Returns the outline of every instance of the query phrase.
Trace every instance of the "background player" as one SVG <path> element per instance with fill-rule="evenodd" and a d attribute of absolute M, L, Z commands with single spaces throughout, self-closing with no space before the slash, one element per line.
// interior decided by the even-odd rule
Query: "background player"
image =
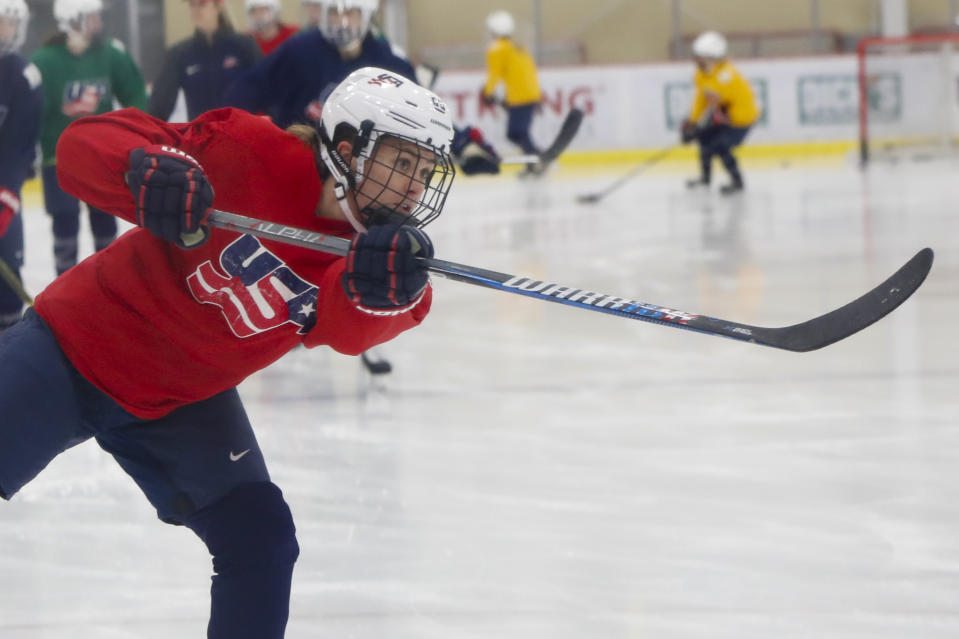
<path fill-rule="evenodd" d="M 194 35 L 176 44 L 168 50 L 148 103 L 148 112 L 167 121 L 175 107 L 178 94 L 181 88 L 184 94 L 188 119 L 192 120 L 203 112 L 228 105 L 224 100 L 227 89 L 244 70 L 253 66 L 261 57 L 260 49 L 250 35 L 235 32 L 227 12 L 224 0 L 188 0 L 190 19 L 195 29 Z"/>
<path fill-rule="evenodd" d="M 53 11 L 60 32 L 49 39 L 31 58 L 43 78 L 43 114 L 41 126 L 42 176 L 45 206 L 53 221 L 55 266 L 58 276 L 78 262 L 79 200 L 61 189 L 56 178 L 56 145 L 63 130 L 72 122 L 84 116 L 104 113 L 113 109 L 113 102 L 115 98 L 123 105 L 145 109 L 147 101 L 144 80 L 138 67 L 119 41 L 114 39 L 105 42 L 102 35 L 102 0 L 54 0 Z M 114 217 L 92 206 L 88 210 L 95 252 L 103 249 L 114 240 L 118 227 Z"/>
<path fill-rule="evenodd" d="M 165 522 L 188 526 L 206 543 L 213 557 L 212 607 L 207 636 L 213 639 L 280 639 L 287 623 L 292 572 L 298 551 L 292 516 L 279 488 L 272 483 L 235 385 L 298 345 L 325 346 L 353 355 L 419 324 L 429 311 L 432 294 L 426 269 L 414 256 L 433 256 L 430 240 L 420 228 L 441 213 L 454 173 L 448 151 L 453 128 L 446 105 L 434 94 L 384 69 L 362 69 L 351 75 L 330 95 L 318 130 L 301 126 L 285 133 L 265 119 L 232 108 L 207 112 L 191 123 L 171 125 L 134 109 L 83 119 L 66 129 L 59 146 L 59 177 L 65 189 L 141 227 L 124 234 L 110 250 L 95 254 L 45 288 L 23 320 L 0 336 L 0 494 L 8 500 L 62 451 L 92 436 L 133 477 Z M 204 226 L 204 219 L 211 206 L 352 239 L 349 256 L 339 257 Z"/>
<path fill-rule="evenodd" d="M 507 138 L 521 149 L 524 154 L 539 155 L 541 151 L 532 140 L 530 130 L 534 114 L 542 98 L 535 65 L 531 54 L 514 41 L 515 22 L 511 14 L 505 11 L 495 11 L 488 16 L 486 21 L 487 31 L 493 39 L 486 51 L 487 78 L 481 93 L 482 100 L 488 104 L 496 104 L 495 90 L 502 83 L 505 87 L 504 105 L 508 113 Z M 538 171 L 537 165 L 527 165 L 527 171 L 534 172 Z"/>
<path fill-rule="evenodd" d="M 722 34 L 709 30 L 697 37 L 692 46 L 693 55 L 697 68 L 694 75 L 695 95 L 689 117 L 681 125 L 682 142 L 697 141 L 700 148 L 700 177 L 689 181 L 688 187 L 709 186 L 711 179 L 712 158 L 717 155 L 731 178 L 730 183 L 721 187 L 721 194 L 731 194 L 741 191 L 744 187 L 743 178 L 732 150 L 743 142 L 751 127 L 759 117 L 759 109 L 750 85 L 727 59 L 727 43 Z"/>
<path fill-rule="evenodd" d="M 297 25 L 283 24 L 280 19 L 280 5 L 279 0 L 246 0 L 245 6 L 249 33 L 252 35 L 264 56 L 269 54 L 300 29 Z"/>
<path fill-rule="evenodd" d="M 415 72 L 409 61 L 395 52 L 386 40 L 375 37 L 370 31 L 370 22 L 378 6 L 378 0 L 322 0 L 303 5 L 311 8 L 310 14 L 317 22 L 317 29 L 307 28 L 291 38 L 251 70 L 240 77 L 227 93 L 227 103 L 256 113 L 267 113 L 282 128 L 298 122 L 318 123 L 325 100 L 332 88 L 354 70 L 366 66 L 377 66 L 410 78 L 415 78 Z M 500 158 L 475 127 L 457 127 L 452 153 L 466 173 L 498 173 Z"/>
<path fill-rule="evenodd" d="M 39 72 L 35 66 L 26 62 L 17 52 L 25 40 L 29 16 L 28 8 L 24 0 L 0 0 L 0 87 L 4 87 L 0 94 L 0 258 L 19 279 L 24 250 L 21 193 L 23 183 L 32 169 L 38 137 L 42 105 L 41 80 Z M 23 303 L 17 292 L 0 278 L 0 333 L 19 320 Z"/>

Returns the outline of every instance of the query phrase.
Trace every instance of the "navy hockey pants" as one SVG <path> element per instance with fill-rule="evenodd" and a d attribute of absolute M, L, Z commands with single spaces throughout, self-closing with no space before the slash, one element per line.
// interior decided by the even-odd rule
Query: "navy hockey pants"
<path fill-rule="evenodd" d="M 734 183 L 742 184 L 742 178 L 736 158 L 732 153 L 733 149 L 742 143 L 751 127 L 734 127 L 727 125 L 720 125 L 708 128 L 699 135 L 700 157 L 702 180 L 710 183 L 712 162 L 713 158 L 718 156 Z"/>
<path fill-rule="evenodd" d="M 24 241 L 23 230 L 23 211 L 14 216 L 6 232 L 0 239 L 0 257 L 19 279 L 21 277 L 20 270 L 23 264 Z M 0 278 L 0 331 L 4 330 L 19 320 L 22 311 L 23 303 L 17 293 Z"/>
<path fill-rule="evenodd" d="M 54 255 L 57 274 L 61 274 L 76 264 L 78 260 L 78 239 L 80 223 L 80 204 L 79 200 L 61 189 L 56 176 L 56 166 L 44 166 L 42 170 L 42 179 L 45 207 L 52 220 L 52 227 L 54 239 Z M 115 217 L 94 207 L 88 206 L 90 227 L 92 232 L 95 252 L 109 245 L 117 235 L 117 222 Z"/>
<path fill-rule="evenodd" d="M 511 106 L 507 107 L 508 114 L 507 133 L 508 140 L 521 148 L 524 154 L 539 154 L 540 151 L 531 138 L 530 131 L 533 117 L 538 104 L 534 103 L 520 106 Z"/>
<path fill-rule="evenodd" d="M 137 483 L 164 521 L 192 528 L 207 545 L 213 557 L 214 574 L 211 590 L 211 616 L 207 636 L 212 639 L 281 639 L 286 625 L 293 566 L 298 554 L 292 517 L 279 489 L 270 480 L 261 452 L 235 388 L 179 409 L 157 420 L 143 420 L 132 415 L 82 377 L 64 355 L 51 331 L 31 308 L 20 322 L 0 335 L 0 476 L 0 496 L 8 500 L 60 453 L 93 437 Z"/>

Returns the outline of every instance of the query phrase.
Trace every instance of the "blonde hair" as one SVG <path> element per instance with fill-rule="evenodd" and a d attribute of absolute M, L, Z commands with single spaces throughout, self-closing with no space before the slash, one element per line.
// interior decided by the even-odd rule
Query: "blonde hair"
<path fill-rule="evenodd" d="M 313 152 L 316 166 L 321 181 L 325 181 L 330 175 L 329 170 L 321 158 L 320 149 L 321 142 L 318 130 L 311 125 L 295 123 L 287 127 L 285 131 L 294 136 L 308 148 Z"/>
<path fill-rule="evenodd" d="M 315 127 L 305 124 L 293 124 L 286 128 L 286 132 L 291 134 L 298 138 L 303 144 L 310 148 L 315 152 L 319 152 L 320 144 L 319 134 Z"/>

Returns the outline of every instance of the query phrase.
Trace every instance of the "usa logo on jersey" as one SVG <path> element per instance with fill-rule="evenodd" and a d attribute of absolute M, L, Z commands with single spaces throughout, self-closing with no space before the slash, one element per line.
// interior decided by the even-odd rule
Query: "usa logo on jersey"
<path fill-rule="evenodd" d="M 70 117 L 78 117 L 96 113 L 101 97 L 107 94 L 107 84 L 102 81 L 79 81 L 68 83 L 64 89 L 62 104 L 62 113 Z"/>
<path fill-rule="evenodd" d="M 218 268 L 209 261 L 202 263 L 187 279 L 189 289 L 198 302 L 218 306 L 232 331 L 237 337 L 246 338 L 291 323 L 297 326 L 298 334 L 306 334 L 315 324 L 318 287 L 302 279 L 251 235 L 243 235 L 223 249 L 220 255 Z"/>

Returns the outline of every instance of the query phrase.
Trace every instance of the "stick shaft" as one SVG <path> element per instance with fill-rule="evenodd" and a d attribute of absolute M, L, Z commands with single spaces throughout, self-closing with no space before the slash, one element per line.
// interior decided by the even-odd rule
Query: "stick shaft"
<path fill-rule="evenodd" d="M 0 277 L 17 295 L 23 302 L 29 306 L 33 306 L 33 299 L 26 291 L 16 274 L 4 260 L 0 257 Z"/>
<path fill-rule="evenodd" d="M 679 145 L 660 150 L 653 155 L 645 159 L 638 165 L 625 174 L 618 178 L 602 190 L 595 193 L 583 196 L 579 199 L 586 201 L 597 201 L 610 193 L 664 159 L 678 148 Z"/>

